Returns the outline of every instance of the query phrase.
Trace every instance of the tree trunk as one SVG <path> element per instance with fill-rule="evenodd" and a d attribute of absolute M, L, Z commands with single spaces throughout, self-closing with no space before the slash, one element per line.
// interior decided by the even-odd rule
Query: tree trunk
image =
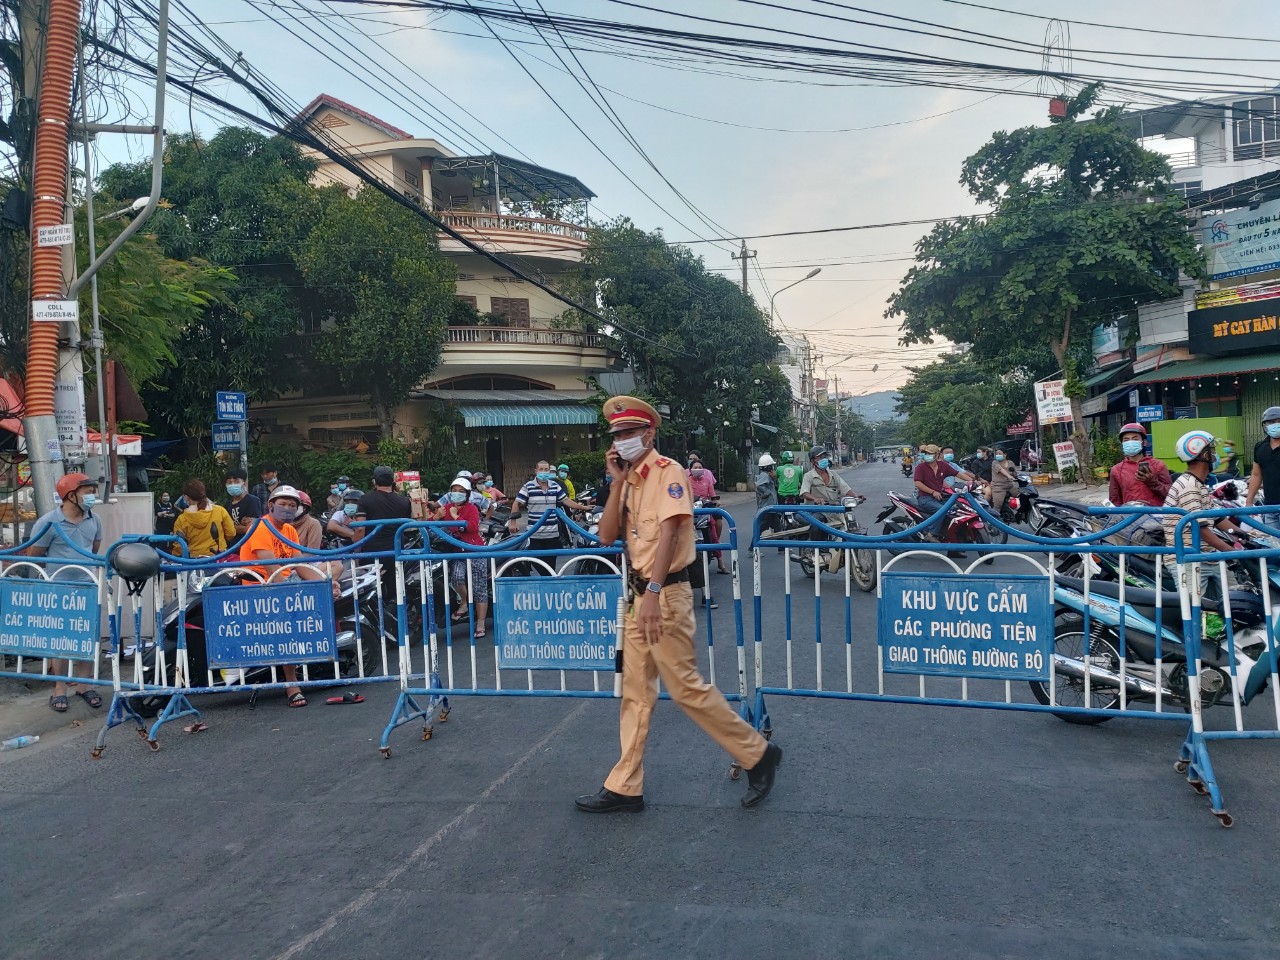
<path fill-rule="evenodd" d="M 375 411 L 379 426 L 381 437 L 385 439 L 393 439 L 394 424 L 392 408 L 378 397 L 373 397 Z"/>

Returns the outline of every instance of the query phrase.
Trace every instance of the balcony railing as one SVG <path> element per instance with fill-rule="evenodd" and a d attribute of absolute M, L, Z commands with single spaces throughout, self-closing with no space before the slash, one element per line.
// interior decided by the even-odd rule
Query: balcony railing
<path fill-rule="evenodd" d="M 611 344 L 610 339 L 600 333 L 558 329 L 491 326 L 462 326 L 446 328 L 445 344 L 490 344 L 513 345 L 558 346 L 582 349 L 607 349 Z"/>
<path fill-rule="evenodd" d="M 449 226 L 463 230 L 470 230 L 482 233 L 497 230 L 530 233 L 569 240 L 577 244 L 586 244 L 588 232 L 583 227 L 562 221 L 513 215 L 457 210 L 439 211 L 439 215 Z"/>

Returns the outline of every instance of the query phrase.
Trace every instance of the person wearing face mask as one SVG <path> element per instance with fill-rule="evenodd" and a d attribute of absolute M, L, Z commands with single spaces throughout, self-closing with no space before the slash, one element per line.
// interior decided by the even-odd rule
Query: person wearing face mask
<path fill-rule="evenodd" d="M 484 558 L 450 560 L 449 565 L 451 581 L 461 597 L 461 604 L 452 617 L 456 624 L 468 619 L 468 567 L 471 575 L 471 586 L 474 592 L 469 598 L 475 602 L 475 638 L 484 638 L 489 602 L 488 561 Z M 480 532 L 480 515 L 476 505 L 470 498 L 474 491 L 470 479 L 460 476 L 453 481 L 447 495 L 441 498 L 439 508 L 431 519 L 464 522 L 466 528 L 449 530 L 450 536 L 465 543 L 479 547 L 484 546 L 484 540 Z"/>
<path fill-rule="evenodd" d="M 194 478 L 184 484 L 183 493 L 189 505 L 176 520 L 172 533 L 186 541 L 188 555 L 192 557 L 211 557 L 226 551 L 236 537 L 236 527 L 228 511 L 208 498 L 205 485 L 201 480 Z M 180 546 L 175 544 L 172 553 L 181 554 Z"/>
<path fill-rule="evenodd" d="M 225 487 L 228 499 L 223 504 L 235 525 L 237 538 L 242 540 L 255 520 L 263 515 L 263 504 L 258 498 L 247 492 L 247 475 L 240 467 L 233 467 L 225 473 Z"/>
<path fill-rule="evenodd" d="M 560 463 L 557 468 L 557 480 L 566 491 L 570 499 L 577 500 L 577 494 L 575 485 L 570 477 L 570 471 L 569 466 L 565 463 Z"/>
<path fill-rule="evenodd" d="M 556 480 L 556 475 L 548 461 L 538 461 L 535 477 L 523 485 L 512 504 L 508 527 L 514 533 L 516 529 L 516 520 L 522 509 L 526 511 L 528 528 L 532 530 L 545 515 L 546 521 L 530 535 L 529 546 L 532 550 L 558 549 L 567 542 L 564 527 L 556 513 L 556 509 L 586 510 L 583 506 L 570 498 Z M 534 565 L 535 571 L 544 572 L 539 565 Z"/>
<path fill-rule="evenodd" d="M 341 510 L 343 501 L 343 495 L 350 487 L 349 477 L 343 475 L 331 484 L 329 495 L 326 499 L 326 512 L 330 515 Z"/>
<path fill-rule="evenodd" d="M 330 579 L 313 567 L 306 564 L 291 568 L 278 563 L 257 565 L 263 561 L 284 560 L 299 556 L 299 550 L 292 544 L 300 544 L 300 535 L 293 523 L 301 505 L 301 493 L 290 486 L 278 483 L 268 501 L 268 513 L 242 544 L 239 557 L 242 565 L 262 579 L 246 578 L 246 583 L 282 582 L 297 577 L 304 580 L 323 580 Z M 299 687 L 290 686 L 285 689 L 287 704 L 290 708 L 305 707 L 307 702 Z M 283 663 L 281 670 L 285 682 L 291 684 L 297 681 L 296 665 Z M 340 591 L 340 581 L 331 578 L 333 596 L 337 597 Z"/>
<path fill-rule="evenodd" d="M 1133 422 L 1124 425 L 1120 431 L 1121 447 L 1124 459 L 1110 470 L 1109 497 L 1112 504 L 1117 506 L 1129 504 L 1152 506 L 1162 506 L 1166 501 L 1172 481 L 1168 467 L 1163 463 L 1145 454 L 1146 429 L 1141 423 Z"/>
<path fill-rule="evenodd" d="M 1253 507 L 1258 491 L 1262 491 L 1264 505 L 1280 504 L 1280 406 L 1272 406 L 1263 411 L 1262 422 L 1265 436 L 1255 447 L 1253 453 L 1253 463 L 1248 484 L 1246 504 Z"/>
<path fill-rule="evenodd" d="M 1176 455 L 1187 464 L 1187 469 L 1171 485 L 1163 506 L 1187 512 L 1211 510 L 1217 506 L 1206 483 L 1216 459 L 1215 438 L 1204 430 L 1193 430 L 1179 438 L 1175 446 Z M 1205 519 L 1200 521 L 1200 545 L 1204 552 L 1224 551 L 1237 548 L 1239 543 L 1229 538 L 1238 535 L 1241 531 L 1229 516 L 1219 520 Z M 1219 578 L 1215 575 L 1214 564 L 1205 563 L 1200 565 L 1200 585 L 1202 596 L 1210 589 L 1220 596 Z M 1165 530 L 1165 543 L 1171 546 L 1175 543 L 1175 532 L 1181 513 L 1168 513 L 1161 517 Z M 1188 525 L 1182 533 L 1184 547 L 1192 547 L 1191 531 Z M 1171 566 L 1176 563 L 1175 558 L 1171 554 L 1166 558 Z"/>
<path fill-rule="evenodd" d="M 172 533 L 178 512 L 173 503 L 168 493 L 162 493 L 155 507 L 153 528 L 155 533 L 161 535 L 167 535 Z"/>
<path fill-rule="evenodd" d="M 1228 439 L 1222 439 L 1219 454 L 1221 462 L 1214 472 L 1220 480 L 1231 479 L 1239 479 L 1240 475 L 1238 456 L 1235 443 Z"/>
<path fill-rule="evenodd" d="M 56 491 L 61 500 L 60 505 L 37 520 L 31 530 L 26 556 L 41 557 L 64 563 L 49 563 L 47 573 L 60 581 L 88 581 L 94 578 L 84 569 L 64 568 L 66 563 L 77 564 L 84 562 L 83 553 L 99 554 L 102 538 L 102 522 L 91 512 L 98 502 L 96 482 L 83 473 L 69 473 L 57 480 Z M 78 669 L 88 676 L 94 665 L 90 662 L 77 662 L 73 670 L 72 662 L 62 659 L 51 659 L 48 670 L 52 675 L 74 677 Z M 48 701 L 53 712 L 64 713 L 68 710 L 68 688 L 77 684 L 58 679 Z M 103 700 L 92 685 L 74 692 L 90 707 L 95 709 L 101 706 Z"/>
<path fill-rule="evenodd" d="M 992 480 L 993 473 L 992 466 L 992 461 L 989 448 L 985 446 L 978 446 L 970 470 L 979 480 L 989 484 Z"/>
<path fill-rule="evenodd" d="M 805 472 L 801 482 L 800 490 L 801 500 L 806 503 L 833 505 L 841 503 L 843 497 L 856 495 L 848 483 L 833 468 L 830 454 L 826 446 L 820 445 L 810 449 L 809 458 L 811 469 Z M 829 540 L 830 535 L 811 524 L 806 537 L 811 540 Z M 822 515 L 818 515 L 818 519 L 822 519 Z"/>
<path fill-rule="evenodd" d="M 254 485 L 251 494 L 257 498 L 261 503 L 265 504 L 273 492 L 280 484 L 277 467 L 274 463 L 268 461 L 263 463 L 260 469 L 261 482 Z"/>
<path fill-rule="evenodd" d="M 312 502 L 310 496 L 304 491 L 298 490 L 299 506 L 293 522 L 299 536 L 298 544 L 312 550 L 320 550 L 323 546 L 324 530 L 319 520 L 310 513 Z"/>
<path fill-rule="evenodd" d="M 1004 503 L 1011 493 L 1018 485 L 1018 479 L 1014 464 L 1009 461 L 1005 452 L 997 448 L 992 459 L 990 470 L 991 512 L 998 517 Z"/>
<path fill-rule="evenodd" d="M 360 530 L 349 525 L 357 517 L 359 500 L 364 494 L 358 489 L 350 487 L 342 493 L 342 506 L 330 514 L 324 526 L 326 536 L 324 545 L 326 549 L 334 549 L 349 545 L 360 538 Z"/>
<path fill-rule="evenodd" d="M 622 664 L 622 696 L 619 715 L 621 756 L 597 793 L 577 798 L 577 809 L 591 813 L 636 813 L 644 810 L 644 751 L 660 679 L 674 701 L 747 771 L 748 789 L 742 805 L 754 806 L 769 796 L 783 754 L 779 746 L 767 741 L 728 704 L 720 690 L 700 676 L 694 644 L 695 620 L 689 570 L 696 558 L 693 505 L 685 473 L 678 462 L 660 455 L 654 446 L 661 417 L 648 402 L 623 395 L 606 401 L 604 409 L 614 441 L 605 458 L 615 488 L 600 519 L 599 533 L 602 543 L 623 539 L 628 559 L 631 606 L 619 625 L 619 645 Z"/>
<path fill-rule="evenodd" d="M 942 505 L 950 496 L 951 492 L 946 483 L 947 479 L 958 479 L 971 482 L 975 479 L 973 475 L 956 467 L 953 463 L 940 459 L 941 451 L 938 446 L 931 444 L 922 444 L 919 449 L 918 462 L 913 473 L 913 481 L 917 490 L 916 503 L 921 512 L 928 516 L 938 513 Z M 935 524 L 933 532 L 938 529 Z"/>
<path fill-rule="evenodd" d="M 695 456 L 690 462 L 687 474 L 691 495 L 696 500 L 702 500 L 705 507 L 719 506 L 719 496 L 716 490 L 717 479 L 712 471 L 706 468 L 701 460 Z M 709 523 L 710 541 L 718 544 L 721 539 L 721 524 L 720 517 L 712 516 Z M 730 574 L 724 562 L 722 552 L 716 551 L 711 554 L 716 561 L 718 574 Z"/>

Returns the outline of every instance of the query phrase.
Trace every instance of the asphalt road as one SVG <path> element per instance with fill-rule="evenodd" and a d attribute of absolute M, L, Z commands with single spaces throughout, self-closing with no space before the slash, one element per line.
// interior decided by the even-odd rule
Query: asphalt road
<path fill-rule="evenodd" d="M 415 956 L 621 958 L 675 957 L 1086 958 L 1128 954 L 1144 958 L 1277 956 L 1280 926 L 1275 909 L 1280 784 L 1271 743 L 1218 746 L 1213 757 L 1237 826 L 1222 830 L 1171 767 L 1183 729 L 1128 720 L 1082 729 L 1042 715 L 780 698 L 769 703 L 776 737 L 786 756 L 774 794 L 761 809 L 740 809 L 744 784 L 727 779 L 727 759 L 669 703 L 658 708 L 650 744 L 644 814 L 595 818 L 574 811 L 573 795 L 594 791 L 616 757 L 616 705 L 605 701 L 462 699 L 429 743 L 402 728 L 389 761 L 374 749 L 395 697 L 390 685 L 366 688 L 364 704 L 287 710 L 278 695 L 252 709 L 236 694 L 207 705 L 208 732 L 190 736 L 170 727 L 153 755 L 124 727 L 111 732 L 105 757 L 90 761 L 91 729 L 41 750 L 0 753 L 0 902 L 5 905 L 0 955 L 10 959 L 48 956 L 250 958 Z M 824 679 L 844 685 L 843 581 L 829 575 L 823 583 Z M 786 676 L 780 636 L 781 560 L 770 550 L 764 561 L 767 680 Z M 814 673 L 812 582 L 797 576 L 792 660 L 797 683 Z M 852 597 L 856 685 L 874 684 L 874 597 Z M 896 467 L 876 464 L 848 475 L 872 500 L 861 511 L 870 521 L 888 488 L 904 486 Z M 733 689 L 732 607 L 716 576 L 719 683 Z M 743 607 L 749 641 L 754 627 L 749 602 Z M 750 506 L 733 510 L 745 527 Z"/>

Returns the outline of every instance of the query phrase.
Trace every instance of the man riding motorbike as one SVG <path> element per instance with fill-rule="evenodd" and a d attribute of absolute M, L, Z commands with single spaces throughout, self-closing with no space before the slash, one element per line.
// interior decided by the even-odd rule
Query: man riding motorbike
<path fill-rule="evenodd" d="M 830 505 L 839 505 L 844 497 L 856 495 L 847 482 L 831 469 L 832 462 L 826 446 L 814 446 L 809 455 L 811 469 L 805 473 L 801 485 L 801 499 L 807 503 Z M 809 536 L 811 540 L 829 540 L 829 535 L 811 526 Z M 819 514 L 817 518 L 823 520 L 823 515 Z"/>
<path fill-rule="evenodd" d="M 939 459 L 940 449 L 934 444 L 922 444 L 919 449 L 919 462 L 913 473 L 913 481 L 917 490 L 916 503 L 921 512 L 927 516 L 937 514 L 950 495 L 946 480 L 959 479 L 966 482 L 974 482 L 976 478 L 970 473 L 954 466 L 951 462 Z M 936 523 L 934 529 L 940 529 Z"/>

